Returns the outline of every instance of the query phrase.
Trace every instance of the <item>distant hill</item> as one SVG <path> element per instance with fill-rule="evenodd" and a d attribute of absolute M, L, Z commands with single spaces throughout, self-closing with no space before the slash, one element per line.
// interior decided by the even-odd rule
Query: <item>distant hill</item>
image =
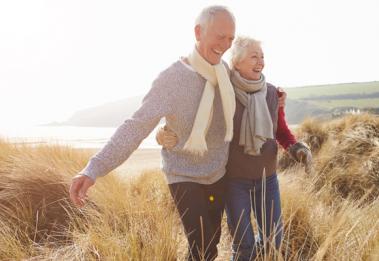
<path fill-rule="evenodd" d="M 327 118 L 335 117 L 353 111 L 369 111 L 373 113 L 379 113 L 379 81 L 374 82 L 350 83 L 323 85 L 298 87 L 294 88 L 286 88 L 288 99 L 286 110 L 286 116 L 289 123 L 296 124 L 300 122 L 307 116 L 317 116 Z"/>
<path fill-rule="evenodd" d="M 368 94 L 372 93 L 379 92 L 379 81 L 375 81 L 371 82 L 351 83 L 332 84 L 324 85 L 298 86 L 300 87 L 285 88 L 289 96 L 293 99 L 301 99 L 309 97 L 318 96 L 329 96 L 345 94 Z"/>
<path fill-rule="evenodd" d="M 311 86 L 298 87 L 285 89 L 288 95 L 286 106 L 286 115 L 287 121 L 291 124 L 297 124 L 307 117 L 318 117 L 329 118 L 343 114 L 347 111 L 356 110 L 369 110 L 375 113 L 379 113 L 379 81 L 374 82 L 352 83 Z M 117 101 L 78 111 L 71 116 L 67 121 L 59 123 L 61 125 L 87 126 L 98 127 L 116 127 L 123 123 L 124 120 L 130 118 L 139 107 L 144 96 L 137 96 L 135 97 L 127 98 Z"/>
<path fill-rule="evenodd" d="M 89 108 L 75 112 L 67 121 L 60 123 L 63 125 L 84 126 L 99 127 L 115 127 L 120 125 L 124 121 L 132 116 L 134 112 L 138 109 L 142 102 L 143 96 L 132 97 L 123 99 L 118 101 L 108 103 L 94 107 Z"/>
<path fill-rule="evenodd" d="M 285 109 L 286 119 L 289 124 L 298 124 L 306 118 L 309 117 L 321 117 L 326 118 L 329 114 L 329 110 L 310 103 L 305 101 L 289 99 L 289 97 L 286 102 L 286 103 Z"/>

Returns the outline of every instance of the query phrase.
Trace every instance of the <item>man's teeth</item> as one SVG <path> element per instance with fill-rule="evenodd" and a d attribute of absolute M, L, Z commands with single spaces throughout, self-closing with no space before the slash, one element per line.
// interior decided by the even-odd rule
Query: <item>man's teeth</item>
<path fill-rule="evenodd" d="M 214 52 L 220 55 L 221 53 L 222 55 L 222 52 L 218 50 L 213 50 Z"/>

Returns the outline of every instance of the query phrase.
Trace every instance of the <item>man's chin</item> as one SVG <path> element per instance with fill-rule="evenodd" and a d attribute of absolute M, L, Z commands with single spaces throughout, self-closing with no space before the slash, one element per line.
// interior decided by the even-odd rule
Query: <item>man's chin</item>
<path fill-rule="evenodd" d="M 213 65 L 219 64 L 221 60 L 221 58 L 216 58 L 218 59 L 213 59 L 211 63 Z"/>
<path fill-rule="evenodd" d="M 221 60 L 222 56 L 223 55 L 219 55 L 213 54 L 215 55 L 211 55 L 213 56 L 208 58 L 210 59 L 208 60 L 212 65 L 219 64 Z"/>

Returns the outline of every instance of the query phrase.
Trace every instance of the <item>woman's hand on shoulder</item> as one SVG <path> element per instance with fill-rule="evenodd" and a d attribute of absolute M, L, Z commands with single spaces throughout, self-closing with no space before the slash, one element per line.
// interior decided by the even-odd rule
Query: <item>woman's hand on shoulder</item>
<path fill-rule="evenodd" d="M 279 87 L 277 87 L 277 91 L 279 100 L 278 99 L 279 105 L 279 107 L 285 107 L 285 102 L 287 97 L 287 93 L 285 92 L 283 88 Z"/>

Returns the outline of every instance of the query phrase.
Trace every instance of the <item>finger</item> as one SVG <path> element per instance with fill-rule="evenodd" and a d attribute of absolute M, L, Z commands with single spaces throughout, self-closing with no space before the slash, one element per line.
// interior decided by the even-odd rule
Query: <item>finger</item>
<path fill-rule="evenodd" d="M 166 141 L 164 145 L 165 148 L 171 148 L 175 146 L 176 142 L 170 141 Z"/>
<path fill-rule="evenodd" d="M 175 137 L 170 137 L 166 139 L 165 138 L 165 143 L 172 143 L 177 141 L 177 138 Z"/>
<path fill-rule="evenodd" d="M 162 140 L 164 144 L 165 143 L 169 141 L 171 142 L 172 141 L 178 139 L 174 136 L 164 136 Z"/>
<path fill-rule="evenodd" d="M 161 139 L 164 134 L 164 132 L 162 131 L 158 131 L 156 135 L 157 140 L 158 139 Z"/>
<path fill-rule="evenodd" d="M 94 184 L 94 181 L 90 178 L 86 176 L 82 175 L 77 175 L 77 176 L 73 178 L 73 181 L 70 190 L 70 197 L 74 204 L 79 207 L 83 207 L 85 202 L 86 194 L 87 191 L 89 187 L 90 186 Z"/>
<path fill-rule="evenodd" d="M 71 198 L 71 199 L 74 204 L 75 205 L 79 207 L 82 207 L 83 205 L 81 198 L 79 196 L 75 196 Z"/>
<path fill-rule="evenodd" d="M 175 138 L 172 139 L 168 142 L 173 145 L 176 145 L 178 142 L 179 141 Z"/>
<path fill-rule="evenodd" d="M 81 202 L 79 202 L 79 198 L 78 194 L 81 183 L 81 181 L 77 179 L 73 179 L 73 181 L 70 187 L 70 198 L 73 202 L 73 203 L 77 205 Z"/>
<path fill-rule="evenodd" d="M 175 133 L 173 132 L 164 132 L 163 135 L 164 138 L 173 137 L 177 137 Z"/>
<path fill-rule="evenodd" d="M 76 192 L 70 191 L 70 198 L 72 202 L 76 205 L 77 205 L 79 204 L 78 199 L 78 194 Z"/>
<path fill-rule="evenodd" d="M 157 134 L 156 139 L 157 143 L 160 145 L 162 145 L 162 140 L 160 136 L 158 135 Z"/>
<path fill-rule="evenodd" d="M 172 141 L 166 140 L 165 139 L 164 145 L 165 147 L 170 146 L 174 145 L 173 144 L 173 141 L 171 140 Z"/>
<path fill-rule="evenodd" d="M 298 161 L 303 162 L 304 154 L 304 153 L 300 148 L 296 153 L 296 154 Z"/>
<path fill-rule="evenodd" d="M 85 199 L 87 195 L 87 192 L 90 186 L 92 186 L 94 182 L 88 177 L 84 176 L 83 177 L 83 183 L 79 191 L 79 196 L 81 199 Z"/>
<path fill-rule="evenodd" d="M 85 200 L 80 198 L 78 199 L 78 203 L 79 201 L 78 205 L 80 208 L 84 207 L 85 203 Z"/>
<path fill-rule="evenodd" d="M 70 188 L 70 194 L 71 192 L 74 193 L 78 192 L 80 185 L 81 181 L 78 176 L 75 176 L 72 180 L 72 182 Z"/>

